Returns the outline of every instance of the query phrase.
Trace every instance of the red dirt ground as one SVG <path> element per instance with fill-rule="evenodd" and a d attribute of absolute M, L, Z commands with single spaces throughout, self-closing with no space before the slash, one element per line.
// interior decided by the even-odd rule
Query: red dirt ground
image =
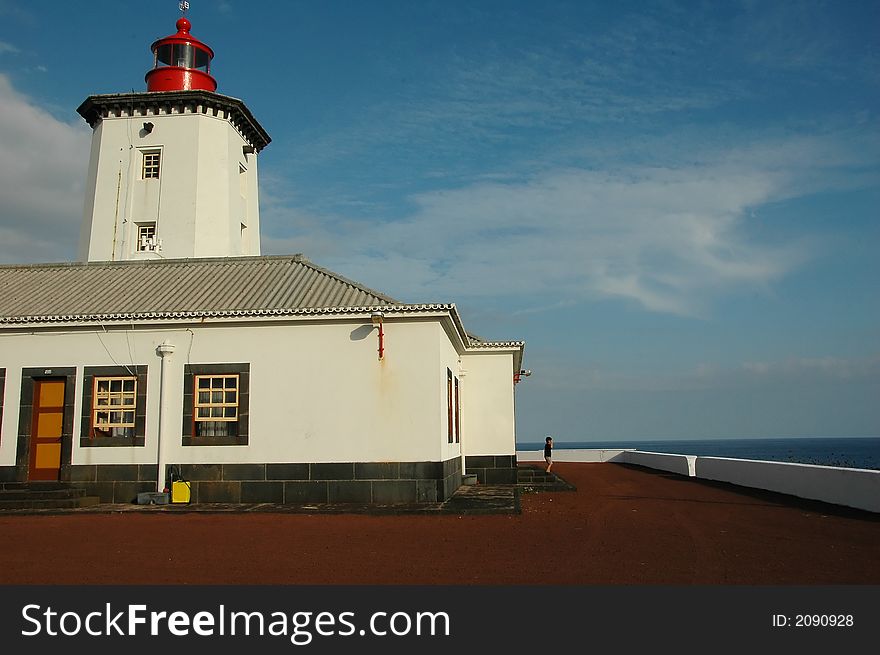
<path fill-rule="evenodd" d="M 445 515 L 373 516 L 368 515 L 151 513 L 79 514 L 44 516 L 0 516 L 0 584 L 572 584 L 738 584 L 753 585 L 880 584 L 880 519 L 868 513 L 839 511 L 817 504 L 784 502 L 774 495 L 762 495 L 651 471 L 613 465 L 557 463 L 553 469 L 578 487 L 578 491 L 522 495 L 522 515 L 466 516 Z"/>

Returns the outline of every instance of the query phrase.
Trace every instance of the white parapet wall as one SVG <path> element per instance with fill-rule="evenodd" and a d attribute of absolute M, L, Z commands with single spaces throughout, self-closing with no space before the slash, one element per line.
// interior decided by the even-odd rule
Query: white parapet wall
<path fill-rule="evenodd" d="M 794 463 L 709 457 L 697 457 L 695 468 L 696 478 L 725 482 L 787 494 L 807 499 L 816 500 L 880 513 L 880 471 L 876 470 L 844 468 Z"/>
<path fill-rule="evenodd" d="M 553 449 L 553 462 L 579 462 L 588 463 L 611 462 L 620 462 L 622 456 L 626 451 L 622 449 Z M 543 450 L 535 450 L 533 451 L 516 451 L 517 462 L 544 462 Z"/>
<path fill-rule="evenodd" d="M 616 460 L 617 462 L 648 467 L 691 477 L 695 476 L 695 464 L 696 456 L 649 452 L 636 450 L 623 452 L 621 459 Z"/>
<path fill-rule="evenodd" d="M 781 462 L 647 452 L 630 449 L 553 449 L 554 462 L 583 462 L 590 463 L 607 462 L 629 464 L 676 473 L 680 475 L 756 488 L 873 512 L 880 512 L 880 470 L 859 469 Z M 517 462 L 543 462 L 543 450 L 517 451 Z"/>

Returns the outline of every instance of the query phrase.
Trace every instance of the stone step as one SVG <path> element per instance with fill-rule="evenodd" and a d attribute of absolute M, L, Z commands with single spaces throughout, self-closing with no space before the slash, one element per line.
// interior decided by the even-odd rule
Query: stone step
<path fill-rule="evenodd" d="M 574 486 L 561 478 L 554 472 L 547 473 L 546 470 L 538 466 L 519 466 L 517 473 L 517 484 L 524 491 L 566 491 L 577 490 Z"/>
<path fill-rule="evenodd" d="M 519 482 L 536 482 L 553 481 L 557 479 L 555 475 L 539 474 L 518 474 L 517 478 Z"/>
<path fill-rule="evenodd" d="M 0 490 L 0 503 L 8 501 L 29 500 L 62 500 L 79 498 L 85 496 L 87 492 L 83 489 L 73 488 L 61 488 L 63 489 L 41 490 Z"/>
<path fill-rule="evenodd" d="M 99 496 L 81 496 L 76 498 L 58 499 L 38 499 L 16 500 L 0 500 L 0 511 L 4 510 L 59 509 L 66 509 L 95 506 L 101 502 Z"/>
<path fill-rule="evenodd" d="M 0 491 L 52 491 L 64 489 L 75 489 L 72 485 L 66 482 L 48 481 L 30 481 L 26 482 L 6 482 L 0 483 Z"/>

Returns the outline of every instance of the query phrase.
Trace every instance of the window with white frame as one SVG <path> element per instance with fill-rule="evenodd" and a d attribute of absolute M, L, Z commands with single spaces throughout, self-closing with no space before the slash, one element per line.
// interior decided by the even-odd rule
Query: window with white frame
<path fill-rule="evenodd" d="M 137 244 L 136 248 L 138 252 L 150 252 L 155 251 L 157 246 L 156 231 L 156 222 L 140 223 L 137 226 Z"/>
<path fill-rule="evenodd" d="M 142 179 L 159 179 L 160 165 L 161 154 L 159 150 L 142 151 L 143 160 L 142 161 Z"/>

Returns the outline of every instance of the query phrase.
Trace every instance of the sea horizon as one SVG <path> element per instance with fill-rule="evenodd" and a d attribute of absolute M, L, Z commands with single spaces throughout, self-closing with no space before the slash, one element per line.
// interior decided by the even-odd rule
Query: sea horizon
<path fill-rule="evenodd" d="M 880 436 L 857 436 L 853 437 L 755 437 L 733 438 L 687 438 L 673 439 L 653 438 L 618 440 L 599 440 L 567 441 L 554 437 L 554 449 L 626 449 L 651 450 L 664 453 L 790 462 L 851 468 L 880 469 Z M 517 442 L 517 450 L 537 450 L 543 448 L 543 441 Z"/>

